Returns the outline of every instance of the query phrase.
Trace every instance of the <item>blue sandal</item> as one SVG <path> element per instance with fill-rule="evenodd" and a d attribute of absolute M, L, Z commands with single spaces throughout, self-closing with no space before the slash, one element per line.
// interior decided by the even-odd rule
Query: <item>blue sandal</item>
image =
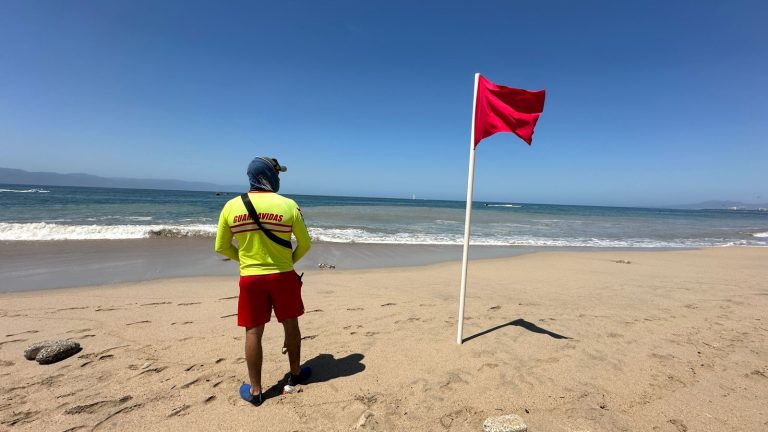
<path fill-rule="evenodd" d="M 260 392 L 258 395 L 251 394 L 251 384 L 242 384 L 239 391 L 241 398 L 255 406 L 260 406 L 264 401 L 263 393 Z"/>

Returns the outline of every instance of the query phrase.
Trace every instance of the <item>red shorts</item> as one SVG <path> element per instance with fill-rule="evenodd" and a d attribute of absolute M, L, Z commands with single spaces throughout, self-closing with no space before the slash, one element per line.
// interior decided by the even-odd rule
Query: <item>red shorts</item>
<path fill-rule="evenodd" d="M 278 321 L 281 322 L 301 316 L 304 312 L 304 307 L 301 295 L 302 282 L 294 270 L 286 272 L 261 275 L 241 275 L 239 284 L 240 290 L 238 305 L 238 326 L 247 327 L 257 327 L 265 324 L 270 321 L 273 307 Z"/>

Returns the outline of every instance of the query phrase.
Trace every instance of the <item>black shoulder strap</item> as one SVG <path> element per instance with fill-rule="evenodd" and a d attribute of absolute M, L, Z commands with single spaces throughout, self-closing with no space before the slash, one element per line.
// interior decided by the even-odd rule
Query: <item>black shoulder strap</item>
<path fill-rule="evenodd" d="M 271 240 L 279 245 L 287 248 L 292 250 L 292 245 L 290 241 L 284 239 L 279 237 L 263 226 L 258 218 L 258 214 L 251 201 L 247 193 L 242 193 L 241 198 L 250 216 L 257 225 L 262 232 Z"/>

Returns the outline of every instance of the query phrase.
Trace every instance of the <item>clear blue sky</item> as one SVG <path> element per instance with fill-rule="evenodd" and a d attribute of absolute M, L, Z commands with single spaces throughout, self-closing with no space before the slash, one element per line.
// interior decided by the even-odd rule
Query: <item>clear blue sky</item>
<path fill-rule="evenodd" d="M 3 1 L 0 17 L 0 166 L 34 171 L 79 172 L 112 177 L 166 178 L 244 185 L 246 163 L 255 155 L 271 154 L 288 166 L 281 193 L 465 199 L 473 76 L 478 71 L 494 82 L 514 87 L 547 90 L 547 101 L 530 148 L 512 134 L 496 134 L 478 146 L 475 199 L 500 201 L 608 205 L 649 205 L 687 203 L 718 198 L 768 203 L 768 5 L 761 1 L 501 1 L 497 2 L 337 1 L 204 2 L 196 1 Z"/>

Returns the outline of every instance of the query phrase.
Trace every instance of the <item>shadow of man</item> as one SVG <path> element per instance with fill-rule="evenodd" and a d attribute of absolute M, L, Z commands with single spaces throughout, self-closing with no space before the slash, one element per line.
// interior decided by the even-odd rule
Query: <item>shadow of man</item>
<path fill-rule="evenodd" d="M 325 354 L 320 354 L 310 360 L 306 361 L 304 365 L 312 368 L 312 375 L 304 385 L 308 384 L 326 382 L 336 378 L 347 377 L 361 372 L 365 369 L 365 365 L 361 363 L 365 355 L 358 353 L 354 353 L 342 358 L 337 359 L 331 354 Z M 265 400 L 282 394 L 283 388 L 288 382 L 288 373 L 283 378 L 265 392 L 263 394 Z"/>

